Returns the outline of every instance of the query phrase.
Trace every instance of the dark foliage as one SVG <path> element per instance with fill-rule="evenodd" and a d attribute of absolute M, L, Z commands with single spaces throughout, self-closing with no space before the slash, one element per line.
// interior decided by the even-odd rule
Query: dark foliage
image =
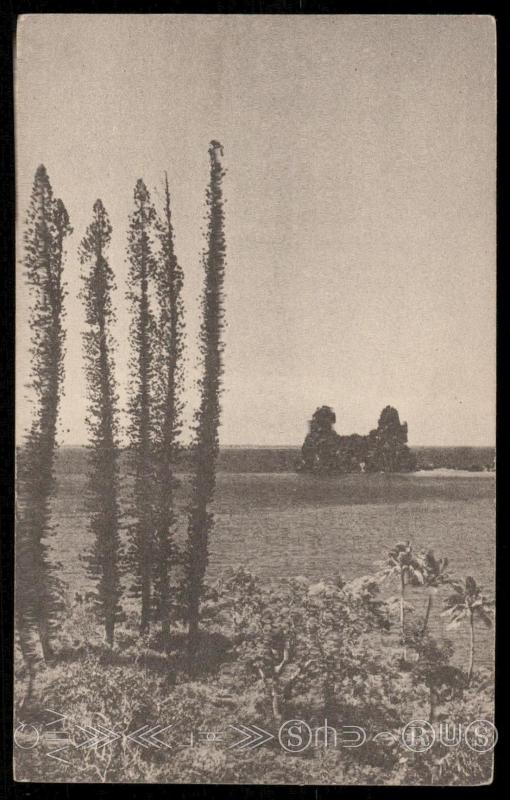
<path fill-rule="evenodd" d="M 154 547 L 154 513 L 152 488 L 154 484 L 155 468 L 153 456 L 155 416 L 154 412 L 155 370 L 154 350 L 155 346 L 156 325 L 151 302 L 150 287 L 156 273 L 157 265 L 153 250 L 152 238 L 156 217 L 149 193 L 143 181 L 138 179 L 134 192 L 134 210 L 130 218 L 130 225 L 128 234 L 129 286 L 128 298 L 131 303 L 132 313 L 130 336 L 132 350 L 129 411 L 130 415 L 129 429 L 131 464 L 134 475 L 133 500 L 133 519 L 128 557 L 129 565 L 134 575 L 133 592 L 141 598 L 141 632 L 149 630 L 152 608 L 152 590 Z"/>
<path fill-rule="evenodd" d="M 183 283 L 183 274 L 176 258 L 168 181 L 165 175 L 165 204 L 162 218 L 156 223 L 160 245 L 160 256 L 157 267 L 156 280 L 159 315 L 157 330 L 156 433 L 156 470 L 154 588 L 154 606 L 156 617 L 160 619 L 164 649 L 168 648 L 170 625 L 169 619 L 171 603 L 170 571 L 178 556 L 173 538 L 176 516 L 174 505 L 174 468 L 178 453 L 178 439 L 182 425 L 181 417 L 183 405 L 181 397 L 183 377 L 182 363 L 184 327 L 184 309 L 181 294 Z"/>
<path fill-rule="evenodd" d="M 71 231 L 68 215 L 61 200 L 55 199 L 46 169 L 42 164 L 36 171 L 24 235 L 24 268 L 32 299 L 31 316 L 32 337 L 31 344 L 31 381 L 29 386 L 33 394 L 34 406 L 32 424 L 18 462 L 17 552 L 16 563 L 16 609 L 18 628 L 24 654 L 31 661 L 36 655 L 38 633 L 45 660 L 52 655 L 51 639 L 60 603 L 59 588 L 55 568 L 48 557 L 48 538 L 52 532 L 50 502 L 54 489 L 54 470 L 59 402 L 64 371 L 63 362 L 65 333 L 63 327 L 65 289 L 62 277 L 64 257 L 64 239 Z"/>
<path fill-rule="evenodd" d="M 90 465 L 89 484 L 90 527 L 95 542 L 87 558 L 89 573 L 96 582 L 95 604 L 98 616 L 105 628 L 106 641 L 113 646 L 115 624 L 121 612 L 119 601 L 121 593 L 119 562 L 120 539 L 119 534 L 117 412 L 117 396 L 114 375 L 114 342 L 110 331 L 115 319 L 110 293 L 115 289 L 114 276 L 105 255 L 110 241 L 112 228 L 101 200 L 97 200 L 93 208 L 93 219 L 80 245 L 80 260 L 87 270 L 83 276 L 84 285 L 81 295 L 85 305 L 87 329 L 84 334 L 84 350 L 88 388 L 88 414 L 87 421 L 90 437 L 89 461 Z"/>
<path fill-rule="evenodd" d="M 377 429 L 370 431 L 368 438 L 368 450 L 367 469 L 371 471 L 394 472 L 404 472 L 413 471 L 416 467 L 416 460 L 407 445 L 408 435 L 407 423 L 400 423 L 398 411 L 389 405 L 382 410 L 379 420 Z"/>
<path fill-rule="evenodd" d="M 190 667 L 196 649 L 198 633 L 200 600 L 207 563 L 209 534 L 213 524 L 213 515 L 208 509 L 214 495 L 217 459 L 219 450 L 218 433 L 220 417 L 220 392 L 221 388 L 224 317 L 224 300 L 223 291 L 226 247 L 224 229 L 224 206 L 222 184 L 225 171 L 222 165 L 223 149 L 219 143 L 212 141 L 209 149 L 210 161 L 210 184 L 205 195 L 209 214 L 207 233 L 207 245 L 204 255 L 205 283 L 202 301 L 202 321 L 200 335 L 200 347 L 203 360 L 203 375 L 200 381 L 201 397 L 199 409 L 196 416 L 196 437 L 194 451 L 194 471 L 189 515 L 188 538 L 186 558 L 186 602 L 189 639 Z"/>

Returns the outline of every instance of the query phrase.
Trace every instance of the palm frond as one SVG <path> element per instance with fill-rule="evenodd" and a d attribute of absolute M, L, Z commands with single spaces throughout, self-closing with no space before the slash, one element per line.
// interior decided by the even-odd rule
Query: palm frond
<path fill-rule="evenodd" d="M 491 616 L 485 608 L 481 607 L 477 609 L 476 617 L 482 620 L 482 621 L 487 628 L 492 627 L 493 621 Z"/>

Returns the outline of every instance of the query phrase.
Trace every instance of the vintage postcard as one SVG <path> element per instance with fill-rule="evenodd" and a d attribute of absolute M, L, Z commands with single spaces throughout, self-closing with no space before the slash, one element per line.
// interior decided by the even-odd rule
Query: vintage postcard
<path fill-rule="evenodd" d="M 211 15 L 35 14 L 19 17 L 16 40 L 17 299 L 16 329 L 17 433 L 14 764 L 16 781 L 88 783 L 470 786 L 491 783 L 497 734 L 494 722 L 496 214 L 496 29 L 493 17 L 471 15 Z"/>

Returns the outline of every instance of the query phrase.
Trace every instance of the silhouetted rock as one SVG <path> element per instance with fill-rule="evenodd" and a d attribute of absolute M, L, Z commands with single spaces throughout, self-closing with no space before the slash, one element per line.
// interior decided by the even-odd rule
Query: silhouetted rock
<path fill-rule="evenodd" d="M 366 436 L 356 434 L 341 436 L 333 429 L 337 417 L 330 406 L 320 406 L 314 413 L 309 423 L 309 432 L 305 439 L 302 449 L 302 471 L 324 474 L 363 472 L 407 472 L 416 470 L 416 459 L 407 445 L 407 423 L 400 423 L 398 411 L 390 406 L 385 407 L 381 413 L 377 427 Z"/>

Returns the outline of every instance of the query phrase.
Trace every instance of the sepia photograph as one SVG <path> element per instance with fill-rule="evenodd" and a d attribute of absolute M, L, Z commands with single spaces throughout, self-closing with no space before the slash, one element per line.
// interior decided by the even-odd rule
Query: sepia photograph
<path fill-rule="evenodd" d="M 496 384 L 496 22 L 492 16 L 469 14 L 39 14 L 18 17 L 15 47 L 16 246 L 16 483 L 13 773 L 17 782 L 57 783 L 342 786 L 478 786 L 492 783 L 495 746 Z"/>

